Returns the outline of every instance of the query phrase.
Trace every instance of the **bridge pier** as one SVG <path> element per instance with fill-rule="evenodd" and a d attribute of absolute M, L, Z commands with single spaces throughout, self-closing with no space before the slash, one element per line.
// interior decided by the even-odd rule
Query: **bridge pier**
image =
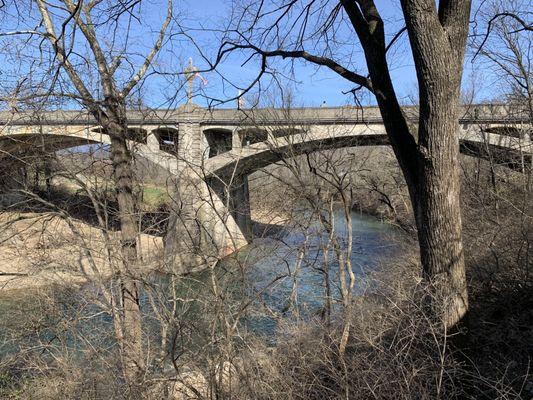
<path fill-rule="evenodd" d="M 248 176 L 235 176 L 226 181 L 223 180 L 218 177 L 212 179 L 207 183 L 210 189 L 223 203 L 227 213 L 231 216 L 245 239 L 250 243 L 253 238 L 252 222 L 251 218 L 250 203 L 248 180 Z"/>
<path fill-rule="evenodd" d="M 176 156 L 177 172 L 173 180 L 174 194 L 165 243 L 166 260 L 176 269 L 186 272 L 201 266 L 208 265 L 246 245 L 251 237 L 251 224 L 249 218 L 248 186 L 242 179 L 237 186 L 228 188 L 221 180 L 206 182 L 202 168 L 204 160 L 204 146 L 205 140 L 197 114 L 191 112 L 190 116 L 179 123 L 179 144 Z M 235 204 L 243 205 L 244 208 L 235 208 Z M 227 147 L 227 138 L 223 144 Z"/>
<path fill-rule="evenodd" d="M 251 215 L 248 176 L 236 178 L 230 188 L 230 196 L 229 207 L 234 219 L 241 230 L 245 238 L 250 242 L 253 240 L 253 233 Z"/>
<path fill-rule="evenodd" d="M 178 179 L 165 242 L 165 252 L 169 263 L 182 272 L 190 271 L 200 266 L 208 265 L 248 244 L 252 234 L 247 186 L 244 182 L 240 187 L 228 190 L 223 183 L 206 182 L 198 176 L 182 171 Z M 238 208 L 229 204 L 239 204 Z"/>

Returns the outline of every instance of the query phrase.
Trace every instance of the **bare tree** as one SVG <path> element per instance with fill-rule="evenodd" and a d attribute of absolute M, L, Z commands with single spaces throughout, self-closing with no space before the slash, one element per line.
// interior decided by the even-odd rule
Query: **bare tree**
<path fill-rule="evenodd" d="M 481 63 L 488 66 L 489 74 L 486 78 L 498 82 L 495 86 L 501 91 L 499 94 L 502 100 L 509 104 L 512 108 L 512 114 L 525 116 L 523 130 L 508 131 L 508 135 L 514 133 L 522 147 L 527 146 L 532 136 L 531 127 L 533 123 L 533 62 L 531 54 L 533 50 L 533 28 L 529 22 L 521 18 L 527 18 L 529 3 L 519 0 L 493 0 L 482 6 L 475 15 L 475 27 L 471 45 L 473 53 L 473 62 Z M 526 155 L 522 154 L 522 172 L 528 174 L 527 186 L 531 188 L 531 166 L 525 164 Z"/>
<path fill-rule="evenodd" d="M 302 60 L 331 70 L 356 86 L 354 93 L 362 87 L 373 93 L 380 109 L 389 139 L 407 183 L 417 225 L 421 260 L 424 275 L 444 302 L 435 308 L 448 328 L 461 321 L 468 309 L 459 199 L 458 162 L 459 147 L 458 140 L 459 95 L 471 2 L 453 0 L 436 2 L 427 0 L 402 0 L 401 5 L 405 26 L 387 44 L 385 31 L 386 23 L 373 0 L 343 0 L 322 3 L 285 1 L 273 4 L 260 1 L 256 6 L 244 4 L 228 31 L 214 65 L 229 53 L 241 50 L 259 58 L 261 67 L 257 81 L 267 70 L 269 59 L 276 57 Z M 418 128 L 411 128 L 401 107 L 392 80 L 386 53 L 405 30 L 408 34 L 417 73 L 420 107 Z M 341 43 L 352 43 L 357 40 L 363 51 L 369 75 L 356 72 L 356 65 L 343 58 Z M 353 33 L 341 28 L 344 23 L 348 24 Z"/>
<path fill-rule="evenodd" d="M 109 135 L 111 142 L 111 156 L 116 193 L 119 210 L 122 261 L 118 277 L 122 290 L 119 316 L 115 321 L 117 338 L 122 350 L 124 377 L 132 389 L 132 395 L 139 392 L 138 387 L 145 369 L 142 345 L 141 317 L 139 307 L 138 270 L 136 204 L 131 152 L 126 143 L 130 137 L 126 109 L 133 90 L 142 81 L 162 46 L 173 18 L 173 0 L 165 1 L 166 14 L 150 50 L 145 56 L 135 58 L 129 48 L 128 39 L 120 40 L 120 30 L 129 25 L 141 2 L 122 2 L 116 5 L 112 2 L 63 0 L 51 2 L 36 0 L 28 3 L 30 13 L 37 8 L 42 29 L 8 32 L 3 35 L 23 35 L 47 41 L 51 50 L 50 65 L 44 65 L 44 70 L 53 71 L 53 78 L 46 91 L 32 93 L 30 97 L 49 99 L 56 97 L 74 100 L 82 104 L 100 126 L 103 134 Z M 14 98 L 22 99 L 21 94 L 15 93 Z M 113 35 L 109 41 L 104 35 Z"/>

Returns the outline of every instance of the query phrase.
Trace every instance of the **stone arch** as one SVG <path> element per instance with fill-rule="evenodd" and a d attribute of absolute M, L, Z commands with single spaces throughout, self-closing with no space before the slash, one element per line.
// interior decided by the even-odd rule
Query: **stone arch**
<path fill-rule="evenodd" d="M 223 128 L 210 128 L 203 131 L 209 150 L 207 155 L 209 159 L 232 150 L 232 140 L 233 134 L 232 130 Z"/>
<path fill-rule="evenodd" d="M 147 137 L 148 135 L 147 130 L 139 127 L 132 127 L 127 129 L 127 131 L 126 138 L 132 141 L 139 142 L 137 143 L 147 144 Z"/>
<path fill-rule="evenodd" d="M 290 142 L 286 141 L 274 148 L 270 145 L 264 145 L 254 151 L 249 152 L 244 156 L 240 154 L 233 156 L 231 154 L 219 156 L 211 159 L 205 164 L 209 175 L 225 176 L 229 173 L 234 173 L 237 165 L 238 175 L 248 175 L 259 170 L 288 156 L 292 157 L 310 152 L 346 147 L 384 145 L 388 145 L 388 140 L 386 135 L 361 135 L 334 137 L 314 138 L 307 139 L 305 134 L 302 136 L 305 140 Z"/>
<path fill-rule="evenodd" d="M 517 150 L 495 144 L 487 144 L 480 142 L 465 140 L 460 140 L 460 152 L 465 155 L 490 161 L 499 165 L 505 166 L 513 170 L 522 171 L 525 165 L 531 164 L 532 155 L 523 153 Z"/>
<path fill-rule="evenodd" d="M 246 146 L 266 141 L 268 137 L 268 133 L 266 129 L 254 128 L 246 128 L 238 131 L 238 133 L 240 140 L 242 146 Z"/>
<path fill-rule="evenodd" d="M 231 172 L 246 176 L 277 161 L 288 156 L 292 157 L 311 152 L 347 147 L 366 146 L 389 145 L 388 137 L 384 134 L 375 134 L 367 135 L 355 134 L 330 137 L 307 137 L 303 135 L 290 142 L 284 142 L 280 145 L 273 146 L 272 144 L 262 143 L 247 151 L 245 155 L 232 152 L 212 158 L 206 163 L 206 167 L 208 175 L 224 176 Z M 520 161 L 523 156 L 518 150 L 492 143 L 485 143 L 472 140 L 460 139 L 460 146 L 461 153 L 472 156 L 486 159 L 496 154 L 500 163 L 514 169 L 520 169 L 523 162 Z M 531 155 L 527 154 L 526 158 L 530 161 Z"/>
<path fill-rule="evenodd" d="M 9 203 L 20 200 L 17 196 L 13 197 L 11 192 L 27 185 L 29 181 L 28 168 L 32 166 L 42 165 L 47 188 L 51 186 L 49 157 L 55 154 L 62 156 L 67 153 L 58 153 L 64 150 L 76 147 L 92 145 L 106 145 L 105 141 L 93 140 L 85 135 L 84 130 L 73 135 L 52 133 L 41 133 L 23 132 L 0 136 L 0 177 L 0 202 L 5 200 Z M 34 180 L 38 181 L 40 174 L 35 171 Z M 89 136 L 97 135 L 89 132 Z"/>
<path fill-rule="evenodd" d="M 170 154 L 174 155 L 178 155 L 179 145 L 179 133 L 178 129 L 171 127 L 163 127 L 165 126 L 152 130 L 151 132 L 156 138 L 159 144 L 159 149 Z"/>
<path fill-rule="evenodd" d="M 102 143 L 106 144 L 106 141 L 95 140 L 95 138 L 91 138 L 78 135 L 50 134 L 31 133 L 4 135 L 0 136 L 0 148 L 1 150 L 0 157 L 18 156 L 23 154 L 50 153 L 57 151 L 79 146 Z"/>

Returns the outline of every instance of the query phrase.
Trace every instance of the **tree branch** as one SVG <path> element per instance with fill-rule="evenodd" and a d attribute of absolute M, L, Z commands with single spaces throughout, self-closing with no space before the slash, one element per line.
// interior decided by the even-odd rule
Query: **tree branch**
<path fill-rule="evenodd" d="M 72 82 L 82 97 L 88 100 L 86 103 L 88 107 L 93 108 L 90 103 L 95 101 L 93 98 L 75 69 L 66 56 L 63 48 L 59 42 L 59 40 L 56 35 L 53 23 L 44 0 L 36 0 L 40 12 L 43 19 L 43 23 L 47 33 L 46 37 L 48 38 L 54 50 L 59 61 L 69 76 Z"/>
<path fill-rule="evenodd" d="M 266 51 L 250 44 L 240 45 L 226 42 L 221 46 L 231 45 L 231 48 L 223 50 L 219 55 L 218 59 L 227 52 L 237 49 L 252 49 L 257 53 L 265 57 L 273 57 L 292 58 L 303 59 L 318 65 L 327 67 L 342 77 L 356 84 L 360 85 L 373 92 L 372 82 L 369 78 L 351 71 L 329 58 L 320 56 L 313 55 L 305 51 L 290 51 L 280 50 Z"/>
<path fill-rule="evenodd" d="M 473 57 L 474 60 L 479 54 L 486 43 L 490 34 L 492 28 L 492 24 L 498 19 L 502 17 L 509 17 L 514 19 L 524 28 L 521 30 L 533 31 L 533 25 L 527 23 L 521 18 L 515 14 L 510 12 L 503 12 L 495 14 L 488 22 L 487 29 L 482 42 Z"/>
<path fill-rule="evenodd" d="M 108 68 L 105 56 L 100 46 L 95 32 L 90 13 L 91 9 L 90 7 L 85 7 L 84 13 L 87 20 L 86 24 L 82 19 L 80 15 L 72 1 L 73 0 L 63 0 L 63 1 L 73 16 L 77 26 L 79 27 L 86 39 L 93 53 L 101 79 L 105 97 L 106 96 L 110 96 L 113 92 L 113 83 Z"/>
<path fill-rule="evenodd" d="M 172 10 L 173 4 L 172 0 L 168 0 L 167 15 L 165 20 L 162 26 L 160 31 L 159 36 L 150 53 L 145 59 L 143 64 L 135 75 L 124 87 L 121 93 L 122 97 L 126 97 L 139 81 L 142 79 L 153 60 L 155 56 L 160 50 L 168 27 L 171 21 L 172 17 Z"/>

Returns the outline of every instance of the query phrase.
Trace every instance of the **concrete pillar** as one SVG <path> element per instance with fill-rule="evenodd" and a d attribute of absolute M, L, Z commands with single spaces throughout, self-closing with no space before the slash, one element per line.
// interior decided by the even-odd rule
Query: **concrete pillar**
<path fill-rule="evenodd" d="M 170 190 L 172 198 L 167 234 L 165 238 L 165 247 L 166 261 L 173 270 L 179 272 L 187 272 L 202 264 L 201 253 L 201 227 L 199 222 L 198 207 L 201 201 L 201 175 L 195 167 L 199 165 L 197 155 L 199 144 L 199 138 L 200 128 L 199 123 L 194 120 L 194 115 L 189 109 L 187 113 L 178 117 L 178 130 L 177 169 L 176 173 L 172 180 L 172 186 Z"/>
<path fill-rule="evenodd" d="M 178 115 L 179 127 L 178 170 L 174 180 L 174 190 L 171 213 L 165 241 L 165 249 L 167 261 L 174 271 L 187 272 L 209 264 L 247 244 L 247 238 L 243 233 L 230 210 L 224 190 L 225 184 L 211 187 L 204 181 L 203 160 L 203 144 L 204 140 L 200 122 L 204 110 L 189 105 L 181 109 L 182 113 Z M 247 186 L 245 191 L 241 190 L 236 192 L 236 197 L 238 204 L 247 194 Z M 244 214 L 240 213 L 241 223 L 245 224 Z"/>
<path fill-rule="evenodd" d="M 217 179 L 203 184 L 206 189 L 205 195 L 201 200 L 200 207 L 199 220 L 202 227 L 202 241 L 207 248 L 211 247 L 216 251 L 219 256 L 224 256 L 232 253 L 247 244 L 251 238 L 247 233 L 247 227 L 252 225 L 247 223 L 245 217 L 246 213 L 241 209 L 234 206 L 241 198 L 235 193 L 240 193 L 241 188 L 236 188 L 237 192 Z"/>
<path fill-rule="evenodd" d="M 251 217 L 249 189 L 247 176 L 235 177 L 230 188 L 230 197 L 229 202 L 230 206 L 230 210 L 236 222 L 244 236 L 250 242 L 253 238 L 253 233 Z"/>
<path fill-rule="evenodd" d="M 203 141 L 201 127 L 198 121 L 185 121 L 179 123 L 178 156 L 179 160 L 183 166 L 183 168 L 197 168 L 201 165 L 203 156 L 202 148 Z"/>

